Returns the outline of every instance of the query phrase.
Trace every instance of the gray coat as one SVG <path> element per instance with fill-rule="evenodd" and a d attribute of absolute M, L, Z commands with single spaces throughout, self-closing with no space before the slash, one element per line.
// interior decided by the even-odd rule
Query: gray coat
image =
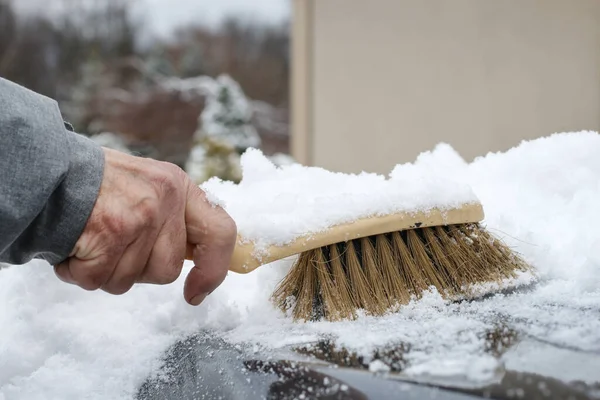
<path fill-rule="evenodd" d="M 63 120 L 57 102 L 0 78 L 0 261 L 12 264 L 22 264 L 34 258 L 44 259 L 53 264 L 63 261 L 72 250 L 84 227 L 95 203 L 103 175 L 104 159 L 102 150 L 96 143 L 85 137 L 72 132 Z"/>

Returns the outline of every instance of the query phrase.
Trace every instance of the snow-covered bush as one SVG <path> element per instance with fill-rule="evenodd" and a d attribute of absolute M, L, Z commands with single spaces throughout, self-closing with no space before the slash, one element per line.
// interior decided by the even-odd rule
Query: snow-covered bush
<path fill-rule="evenodd" d="M 261 143 L 260 138 L 255 128 L 252 124 L 252 106 L 244 94 L 239 84 L 228 75 L 221 75 L 216 79 L 212 92 L 207 96 L 205 108 L 201 116 L 201 128 L 200 135 L 207 137 L 232 147 L 239 153 L 250 147 L 259 147 Z"/>
<path fill-rule="evenodd" d="M 215 176 L 225 180 L 238 181 L 242 178 L 239 166 L 239 157 L 247 148 L 258 148 L 261 144 L 261 140 L 252 122 L 252 106 L 238 83 L 229 76 L 224 74 L 219 76 L 208 85 L 205 79 L 202 80 L 202 89 L 206 96 L 206 105 L 199 119 L 198 129 L 194 136 L 194 146 L 191 151 L 186 167 L 187 172 L 195 182 L 200 183 Z"/>

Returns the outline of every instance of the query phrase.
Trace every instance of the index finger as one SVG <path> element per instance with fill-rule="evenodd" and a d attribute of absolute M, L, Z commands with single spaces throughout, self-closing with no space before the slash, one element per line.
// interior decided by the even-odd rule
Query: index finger
<path fill-rule="evenodd" d="M 192 258 L 195 264 L 188 274 L 184 286 L 184 297 L 190 305 L 199 305 L 207 295 L 216 289 L 226 277 L 237 238 L 237 229 L 236 224 L 223 208 L 213 205 L 208 201 L 204 192 L 199 188 L 190 183 L 188 191 L 185 215 L 188 247 L 192 247 Z"/>

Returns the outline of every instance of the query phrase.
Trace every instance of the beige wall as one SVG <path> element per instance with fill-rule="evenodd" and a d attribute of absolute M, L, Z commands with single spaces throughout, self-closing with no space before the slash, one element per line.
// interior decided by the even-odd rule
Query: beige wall
<path fill-rule="evenodd" d="M 448 142 L 468 160 L 491 151 L 505 150 L 523 140 L 566 130 L 600 130 L 600 0 L 294 0 L 292 115 L 293 155 L 304 163 L 347 172 L 369 171 L 388 172 L 395 163 L 411 161 L 422 151 L 430 149 L 440 141 Z"/>

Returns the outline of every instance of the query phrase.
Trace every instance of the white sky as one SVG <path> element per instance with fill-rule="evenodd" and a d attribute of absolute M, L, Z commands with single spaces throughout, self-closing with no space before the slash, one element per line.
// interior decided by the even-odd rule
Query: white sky
<path fill-rule="evenodd" d="M 277 22 L 289 16 L 290 0 L 141 0 L 140 6 L 136 7 L 136 12 L 140 12 L 147 17 L 143 20 L 150 22 L 153 32 L 162 36 L 170 33 L 172 29 L 178 25 L 198 22 L 213 25 L 217 23 L 225 16 L 235 14 L 268 22 Z"/>
<path fill-rule="evenodd" d="M 291 0 L 131 0 L 134 5 L 134 15 L 141 18 L 152 33 L 162 37 L 168 36 L 174 28 L 192 23 L 208 24 L 213 26 L 229 15 L 240 15 L 253 19 L 271 23 L 280 21 L 290 16 Z M 21 11 L 42 13 L 50 15 L 54 13 L 64 11 L 68 2 L 97 4 L 107 0 L 17 0 L 12 3 Z"/>

